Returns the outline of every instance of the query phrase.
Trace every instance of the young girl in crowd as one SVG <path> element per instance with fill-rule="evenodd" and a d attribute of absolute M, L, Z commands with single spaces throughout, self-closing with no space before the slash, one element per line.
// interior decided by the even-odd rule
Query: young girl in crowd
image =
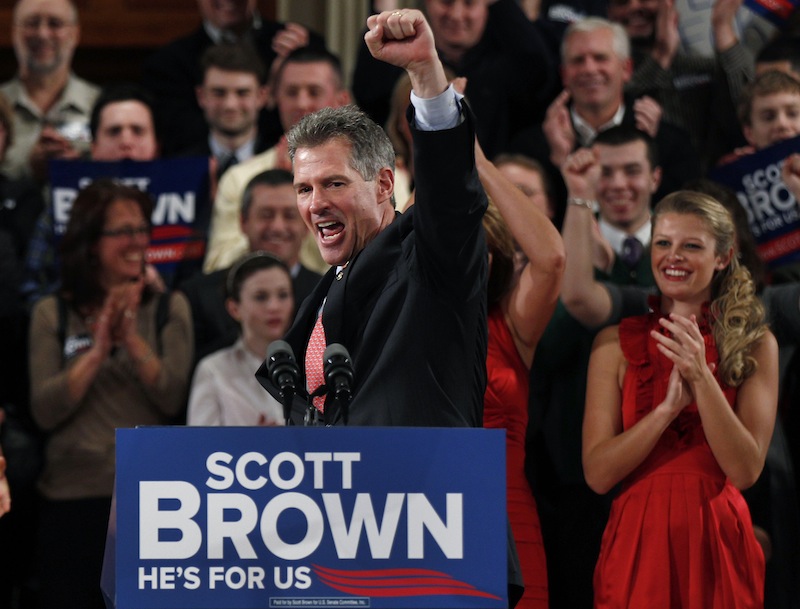
<path fill-rule="evenodd" d="M 188 425 L 225 426 L 280 425 L 284 422 L 282 406 L 264 390 L 254 376 L 265 357 L 270 343 L 284 335 L 292 319 L 294 304 L 291 276 L 285 264 L 273 255 L 263 252 L 257 252 L 247 256 L 234 265 L 228 273 L 226 287 L 227 296 L 226 305 L 228 312 L 241 326 L 241 336 L 234 345 L 207 356 L 198 365 L 192 384 L 189 402 Z"/>
<path fill-rule="evenodd" d="M 776 341 L 765 325 L 751 277 L 734 255 L 734 227 L 730 215 L 714 198 L 695 192 L 677 191 L 659 203 L 653 217 L 652 265 L 660 295 L 651 299 L 652 312 L 603 330 L 595 341 L 589 367 L 583 442 L 583 462 L 587 482 L 596 492 L 605 493 L 620 485 L 606 529 L 595 573 L 595 608 L 650 606 L 699 609 L 763 607 L 764 557 L 753 533 L 749 512 L 739 490 L 754 484 L 763 467 L 776 415 L 778 378 Z"/>

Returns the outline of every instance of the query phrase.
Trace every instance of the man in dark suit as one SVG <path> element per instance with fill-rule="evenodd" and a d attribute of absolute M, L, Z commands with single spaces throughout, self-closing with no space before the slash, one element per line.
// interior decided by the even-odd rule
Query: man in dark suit
<path fill-rule="evenodd" d="M 221 4 L 210 0 L 198 0 L 198 7 L 203 20 L 202 26 L 193 32 L 170 43 L 159 49 L 148 58 L 143 67 L 143 83 L 153 94 L 157 101 L 156 118 L 165 156 L 171 155 L 191 146 L 202 145 L 208 133 L 204 118 L 195 96 L 195 88 L 199 81 L 199 61 L 204 51 L 216 44 L 237 42 L 251 44 L 271 72 L 291 50 L 305 46 L 324 47 L 324 39 L 299 24 L 289 23 L 285 24 L 263 20 L 256 10 L 256 0 L 235 0 Z M 281 133 L 276 112 L 264 110 L 261 114 L 259 125 L 267 147 L 273 145 Z"/>
<path fill-rule="evenodd" d="M 213 45 L 206 50 L 200 60 L 202 79 L 196 90 L 198 104 L 202 109 L 208 128 L 208 135 L 204 143 L 181 151 L 181 155 L 192 156 L 208 156 L 214 159 L 214 170 L 217 181 L 226 170 L 234 165 L 247 160 L 267 149 L 258 128 L 258 117 L 267 100 L 266 69 L 256 53 L 249 45 L 233 44 Z"/>
<path fill-rule="evenodd" d="M 308 231 L 298 211 L 291 173 L 281 169 L 271 169 L 258 174 L 248 183 L 242 198 L 240 224 L 243 232 L 247 237 L 249 252 L 264 251 L 274 254 L 286 263 L 292 276 L 296 310 L 315 287 L 321 276 L 303 266 L 299 261 L 300 248 Z M 197 274 L 180 287 L 189 300 L 193 317 L 196 362 L 214 351 L 233 344 L 239 333 L 239 325 L 226 311 L 226 281 L 229 267 L 206 274 Z"/>
<path fill-rule="evenodd" d="M 447 81 L 427 23 L 419 10 L 402 10 L 370 16 L 365 40 L 374 57 L 407 70 L 412 83 L 412 108 L 409 114 L 415 148 L 416 204 L 401 215 L 396 213 L 392 202 L 394 183 L 394 150 L 383 130 L 356 107 L 326 108 L 302 119 L 288 135 L 298 207 L 306 224 L 313 233 L 324 260 L 332 267 L 300 310 L 286 338 L 298 359 L 305 384 L 295 399 L 292 421 L 302 423 L 309 395 L 319 388 L 322 372 L 322 357 L 310 354 L 317 342 L 343 345 L 352 357 L 354 375 L 348 420 L 351 425 L 445 426 L 481 426 L 485 390 L 487 252 L 481 221 L 488 202 L 474 167 L 474 122 Z M 309 411 L 316 419 L 332 425 L 344 423 L 342 406 L 329 397 L 324 405 L 317 400 Z M 271 395 L 279 396 L 279 390 L 270 380 L 266 361 L 256 374 Z"/>

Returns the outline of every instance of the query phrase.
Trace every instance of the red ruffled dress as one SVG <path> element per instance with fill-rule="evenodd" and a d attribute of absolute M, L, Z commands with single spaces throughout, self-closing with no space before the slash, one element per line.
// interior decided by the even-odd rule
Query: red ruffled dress
<path fill-rule="evenodd" d="M 595 608 L 743 609 L 763 607 L 765 563 L 762 551 L 754 535 L 749 511 L 741 494 L 727 479 L 714 457 L 704 435 L 697 405 L 693 403 L 686 407 L 663 434 L 646 460 L 621 483 L 621 489 L 613 503 L 594 576 Z M 623 320 L 619 328 L 620 345 L 628 364 L 623 384 L 623 426 L 627 430 L 665 399 L 672 363 L 657 350 L 655 341 L 648 335 L 652 329 L 661 330 L 658 320 L 661 314 L 657 311 L 647 315 Z M 707 363 L 718 363 L 718 354 L 705 310 L 700 328 L 705 341 Z M 727 401 L 733 406 L 737 391 L 720 383 Z"/>
<path fill-rule="evenodd" d="M 484 428 L 506 428 L 507 510 L 520 562 L 525 588 L 524 595 L 517 605 L 517 609 L 547 609 L 548 602 L 546 561 L 536 503 L 524 472 L 525 450 L 525 440 L 528 418 L 529 371 L 520 357 L 502 313 L 498 306 L 490 310 L 488 320 L 487 381 L 484 404 Z"/>

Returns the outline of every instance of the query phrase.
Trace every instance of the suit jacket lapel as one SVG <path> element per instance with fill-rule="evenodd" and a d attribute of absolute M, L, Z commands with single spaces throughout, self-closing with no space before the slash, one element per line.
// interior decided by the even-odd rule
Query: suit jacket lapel
<path fill-rule="evenodd" d="M 394 266 L 401 253 L 402 238 L 405 233 L 404 226 L 411 227 L 411 209 L 407 216 L 398 214 L 393 222 L 385 229 L 338 274 L 334 273 L 334 278 L 329 287 L 324 316 L 325 331 L 328 344 L 341 342 L 354 355 L 360 344 L 360 338 L 354 334 L 362 319 L 351 320 L 346 324 L 345 308 L 352 312 L 365 312 L 373 309 L 367 304 L 374 298 L 376 290 L 380 290 L 386 282 L 386 275 Z"/>

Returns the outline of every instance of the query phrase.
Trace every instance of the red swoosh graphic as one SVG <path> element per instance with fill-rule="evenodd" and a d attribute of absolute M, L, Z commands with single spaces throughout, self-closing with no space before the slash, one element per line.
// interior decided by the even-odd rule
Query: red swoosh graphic
<path fill-rule="evenodd" d="M 331 569 L 312 564 L 316 576 L 326 585 L 339 591 L 354 595 L 382 597 L 448 595 L 473 596 L 501 600 L 498 596 L 475 589 L 471 584 L 457 580 L 445 573 L 424 569 L 394 569 L 347 571 Z"/>

